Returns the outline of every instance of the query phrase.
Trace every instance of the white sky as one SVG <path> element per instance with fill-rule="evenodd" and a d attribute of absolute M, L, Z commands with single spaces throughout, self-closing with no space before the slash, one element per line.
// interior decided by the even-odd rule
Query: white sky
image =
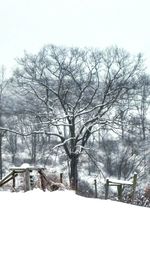
<path fill-rule="evenodd" d="M 14 66 L 15 63 L 14 58 L 22 56 L 24 50 L 31 52 L 36 52 L 46 44 L 51 44 L 73 46 L 90 46 L 104 48 L 111 45 L 116 45 L 124 48 L 132 53 L 143 52 L 149 63 L 150 63 L 150 32 L 149 28 L 150 22 L 150 0 L 0 0 L 0 65 L 4 64 L 6 68 Z"/>

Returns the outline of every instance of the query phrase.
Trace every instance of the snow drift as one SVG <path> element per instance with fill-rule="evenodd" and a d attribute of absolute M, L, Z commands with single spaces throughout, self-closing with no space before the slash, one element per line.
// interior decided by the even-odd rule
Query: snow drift
<path fill-rule="evenodd" d="M 99 266 L 106 267 L 149 266 L 149 247 L 147 243 L 150 237 L 149 229 L 150 217 L 150 210 L 147 208 L 139 207 L 108 200 L 90 199 L 77 196 L 73 191 L 62 191 L 48 192 L 44 193 L 38 189 L 25 193 L 18 193 L 0 192 L 1 214 L 0 227 L 1 231 L 0 240 L 0 266 L 5 267 L 17 267 L 38 266 L 45 267 L 49 266 L 56 267 L 70 267 L 79 266 L 86 267 Z"/>

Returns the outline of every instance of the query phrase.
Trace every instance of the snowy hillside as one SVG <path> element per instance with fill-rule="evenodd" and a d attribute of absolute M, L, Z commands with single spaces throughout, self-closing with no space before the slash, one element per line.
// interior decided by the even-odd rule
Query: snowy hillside
<path fill-rule="evenodd" d="M 150 212 L 148 208 L 139 207 L 108 200 L 92 199 L 84 198 L 76 195 L 71 191 L 62 191 L 48 192 L 44 193 L 38 189 L 25 193 L 18 193 L 0 192 L 1 213 L 0 226 L 1 230 L 0 241 L 0 250 L 1 254 L 0 261 L 0 266 L 5 267 L 26 267 L 24 266 L 45 267 L 49 266 L 56 267 L 72 267 L 77 266 L 88 267 L 106 267 L 149 266 L 149 246 L 147 242 L 150 238 L 149 226 L 150 222 Z"/>

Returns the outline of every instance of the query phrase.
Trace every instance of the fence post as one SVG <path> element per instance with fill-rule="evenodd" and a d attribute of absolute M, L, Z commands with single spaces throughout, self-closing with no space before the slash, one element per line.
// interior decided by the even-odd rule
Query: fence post
<path fill-rule="evenodd" d="M 24 189 L 25 192 L 30 190 L 30 173 L 29 169 L 26 169 L 25 174 L 24 181 L 25 191 Z"/>
<path fill-rule="evenodd" d="M 121 184 L 119 185 L 117 185 L 118 196 L 118 200 L 121 201 L 122 201 L 122 193 L 123 189 Z"/>
<path fill-rule="evenodd" d="M 12 175 L 13 177 L 13 190 L 15 190 L 15 184 L 16 186 L 15 179 L 15 173 L 14 170 Z"/>
<path fill-rule="evenodd" d="M 42 190 L 45 191 L 46 191 L 46 183 L 42 175 L 43 174 L 40 174 L 41 186 Z"/>
<path fill-rule="evenodd" d="M 60 183 L 63 183 L 63 173 L 60 173 Z"/>
<path fill-rule="evenodd" d="M 94 179 L 94 183 L 95 191 L 95 198 L 97 198 L 97 181 L 98 180 Z"/>
<path fill-rule="evenodd" d="M 109 198 L 108 197 L 109 189 L 109 179 L 106 179 L 105 190 L 105 199 Z"/>
<path fill-rule="evenodd" d="M 133 180 L 132 193 L 132 203 L 134 200 L 135 191 L 137 183 L 137 173 L 135 172 L 133 176 Z"/>

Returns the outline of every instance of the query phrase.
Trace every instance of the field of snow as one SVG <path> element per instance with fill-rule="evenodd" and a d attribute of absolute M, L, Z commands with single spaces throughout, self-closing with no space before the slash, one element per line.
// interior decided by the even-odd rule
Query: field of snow
<path fill-rule="evenodd" d="M 27 266 L 36 267 L 40 266 L 45 267 L 49 266 L 54 267 L 73 267 L 77 266 L 88 267 L 121 267 L 126 267 L 149 266 L 150 258 L 149 254 L 150 226 L 150 209 L 106 200 L 84 198 L 76 195 L 71 191 L 67 191 L 43 192 L 37 189 L 26 193 L 18 193 L 0 192 L 1 213 L 0 220 L 0 266 L 5 267 L 23 267 Z"/>

